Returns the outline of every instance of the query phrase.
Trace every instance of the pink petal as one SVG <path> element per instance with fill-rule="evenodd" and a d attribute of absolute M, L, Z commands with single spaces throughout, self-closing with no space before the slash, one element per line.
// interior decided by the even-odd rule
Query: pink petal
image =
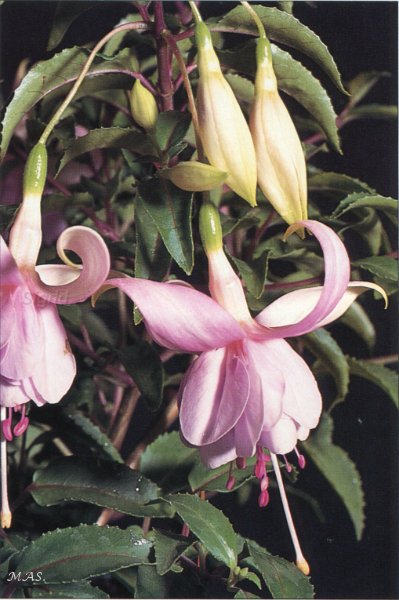
<path fill-rule="evenodd" d="M 285 383 L 283 401 L 283 413 L 295 420 L 299 424 L 309 428 L 314 428 L 318 423 L 322 407 L 322 402 L 320 392 L 318 388 L 317 383 L 309 367 L 299 354 L 297 354 L 285 340 L 278 340 L 278 344 L 274 344 L 274 355 L 280 365 L 284 365 L 284 377 Z"/>
<path fill-rule="evenodd" d="M 289 324 L 283 317 L 283 325 L 274 325 L 273 316 L 278 323 L 282 318 L 277 316 L 279 311 L 268 307 L 257 316 L 256 321 L 266 327 L 273 327 L 269 332 L 271 337 L 286 337 L 302 335 L 315 329 L 328 318 L 343 296 L 349 283 L 350 269 L 349 259 L 345 247 L 337 235 L 328 227 L 318 222 L 309 220 L 300 222 L 316 236 L 323 249 L 325 265 L 325 275 L 324 284 L 316 304 L 311 309 L 308 295 L 302 296 L 310 311 L 303 317 L 302 307 L 294 306 L 294 301 L 289 297 L 286 305 L 281 308 L 289 313 Z M 299 290 L 295 299 L 296 304 L 301 298 Z"/>
<path fill-rule="evenodd" d="M 29 272 L 29 284 L 33 292 L 48 302 L 63 304 L 71 304 L 84 301 L 99 289 L 108 275 L 110 267 L 110 259 L 107 247 L 100 235 L 93 230 L 82 226 L 77 226 L 66 229 L 59 238 L 57 244 L 58 254 L 63 258 L 65 250 L 73 251 L 79 256 L 83 264 L 79 269 L 70 268 L 68 278 L 66 267 L 45 269 L 41 267 L 37 268 L 37 272 Z M 46 281 L 42 281 L 37 273 L 44 274 Z"/>
<path fill-rule="evenodd" d="M 41 320 L 45 334 L 42 349 L 42 356 L 32 377 L 33 385 L 45 402 L 52 403 L 58 402 L 64 396 L 71 386 L 76 373 L 75 359 L 69 347 L 65 330 L 56 309 L 54 305 L 48 304 L 40 309 L 39 316 Z"/>
<path fill-rule="evenodd" d="M 246 343 L 247 355 L 258 375 L 261 387 L 261 397 L 264 407 L 263 426 L 268 429 L 272 428 L 281 416 L 283 408 L 283 399 L 285 387 L 285 383 L 283 374 L 288 367 L 281 360 L 281 344 L 287 344 L 282 340 L 276 340 L 254 341 L 249 339 Z M 251 376 L 251 383 L 255 379 Z"/>
<path fill-rule="evenodd" d="M 35 369 L 43 340 L 43 330 L 33 298 L 26 286 L 21 285 L 14 291 L 2 305 L 2 334 L 6 333 L 6 338 L 2 339 L 1 356 L 1 374 L 9 379 L 18 381 L 31 375 Z"/>
<path fill-rule="evenodd" d="M 237 322 L 221 307 L 211 298 L 189 287 L 176 284 L 161 283 L 143 279 L 123 278 L 107 280 L 106 285 L 115 286 L 121 289 L 136 303 L 142 314 L 147 328 L 152 338 L 162 346 L 187 352 L 200 352 L 223 347 L 244 337 L 244 333 Z"/>
<path fill-rule="evenodd" d="M 240 356 L 229 349 L 219 349 L 203 353 L 191 366 L 184 383 L 184 388 L 181 393 L 180 412 L 180 422 L 182 434 L 189 443 L 198 446 L 210 444 L 221 438 L 234 427 L 244 410 L 247 402 L 249 391 L 249 380 L 248 373 Z"/>
<path fill-rule="evenodd" d="M 234 435 L 236 452 L 238 456 L 248 457 L 253 455 L 255 451 L 263 425 L 264 419 L 264 407 L 262 391 L 261 380 L 252 362 L 251 360 L 248 366 L 250 381 L 250 388 L 249 397 L 244 411 L 234 427 Z"/>
<path fill-rule="evenodd" d="M 1 298 L 3 295 L 3 289 L 8 290 L 9 288 L 16 287 L 24 283 L 22 276 L 19 271 L 14 259 L 9 249 L 2 236 L 0 236 L 0 260 L 1 282 Z"/>
<path fill-rule="evenodd" d="M 231 461 L 237 458 L 237 453 L 235 447 L 234 431 L 229 431 L 227 434 L 212 444 L 200 447 L 199 450 L 202 462 L 208 467 L 214 469 Z"/>
<path fill-rule="evenodd" d="M 292 451 L 295 447 L 297 443 L 297 429 L 292 419 L 283 415 L 270 431 L 263 430 L 260 440 L 261 445 L 266 447 L 267 449 L 276 454 L 286 454 Z"/>
<path fill-rule="evenodd" d="M 262 311 L 256 319 L 262 326 L 270 328 L 283 326 L 297 323 L 315 308 L 319 300 L 323 290 L 322 286 L 302 289 L 288 293 L 276 300 Z M 364 292 L 370 289 L 375 289 L 381 293 L 381 288 L 375 284 L 370 282 L 350 282 L 346 291 L 341 299 L 332 311 L 323 319 L 317 323 L 317 328 L 322 327 L 341 317 L 357 297 Z"/>
<path fill-rule="evenodd" d="M 1 406 L 11 407 L 18 406 L 27 402 L 30 400 L 30 397 L 26 395 L 26 394 L 20 385 L 18 385 L 11 383 L 5 378 L 0 375 L 0 394 Z"/>

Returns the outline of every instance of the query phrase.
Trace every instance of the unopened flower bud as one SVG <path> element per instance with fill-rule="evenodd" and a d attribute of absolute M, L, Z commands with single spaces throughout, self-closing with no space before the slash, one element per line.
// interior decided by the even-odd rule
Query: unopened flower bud
<path fill-rule="evenodd" d="M 256 151 L 259 187 L 275 209 L 287 223 L 291 224 L 298 221 L 307 219 L 307 190 L 305 158 L 297 132 L 290 116 L 278 92 L 277 83 L 272 64 L 270 45 L 266 38 L 259 38 L 257 48 L 257 70 L 255 82 L 255 95 L 250 116 L 250 127 Z"/>
<path fill-rule="evenodd" d="M 155 126 L 158 116 L 158 110 L 156 101 L 152 93 L 144 87 L 137 78 L 130 93 L 130 103 L 131 113 L 135 121 L 146 130 L 152 130 Z"/>
<path fill-rule="evenodd" d="M 163 170 L 161 174 L 164 178 L 168 179 L 173 182 L 176 186 L 184 190 L 196 192 L 199 191 L 209 191 L 221 185 L 227 179 L 227 173 L 220 170 L 210 165 L 195 161 L 182 161 L 173 167 Z"/>
<path fill-rule="evenodd" d="M 47 151 L 45 145 L 41 143 L 37 143 L 32 149 L 29 155 L 25 166 L 23 180 L 23 200 L 18 212 L 14 223 L 10 231 L 9 248 L 18 266 L 23 268 L 35 265 L 40 248 L 42 239 L 41 222 L 41 199 L 45 185 L 47 173 Z"/>
<path fill-rule="evenodd" d="M 228 176 L 225 183 L 236 193 L 250 203 L 251 207 L 256 205 L 256 159 L 254 146 L 248 126 L 234 93 L 222 74 L 219 61 L 213 48 L 210 32 L 202 21 L 196 24 L 196 39 L 198 51 L 198 58 L 199 80 L 197 94 L 199 129 L 201 141 L 210 164 L 222 171 L 227 172 Z"/>

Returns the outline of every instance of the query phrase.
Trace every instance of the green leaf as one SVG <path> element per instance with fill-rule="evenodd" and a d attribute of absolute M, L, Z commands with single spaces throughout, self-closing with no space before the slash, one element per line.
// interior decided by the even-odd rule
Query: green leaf
<path fill-rule="evenodd" d="M 261 598 L 261 597 L 254 594 L 245 590 L 240 590 L 235 594 L 234 598 L 237 599 L 256 599 Z"/>
<path fill-rule="evenodd" d="M 324 367 L 333 377 L 336 387 L 336 395 L 334 403 L 343 401 L 348 391 L 349 381 L 349 369 L 346 358 L 340 347 L 328 331 L 323 328 L 321 328 L 304 336 L 304 342 L 313 355 L 317 357 Z"/>
<path fill-rule="evenodd" d="M 255 567 L 261 574 L 273 598 L 313 598 L 314 594 L 313 587 L 307 577 L 293 564 L 282 558 L 272 555 L 252 540 L 246 540 L 247 545 Z"/>
<path fill-rule="evenodd" d="M 69 583 L 67 584 L 59 584 L 47 585 L 43 587 L 39 585 L 33 587 L 31 591 L 31 597 L 36 598 L 53 599 L 51 598 L 66 599 L 73 599 L 77 598 L 81 599 L 88 598 L 86 599 L 109 598 L 110 596 L 98 587 L 91 585 L 89 582 L 84 581 L 74 584 Z"/>
<path fill-rule="evenodd" d="M 371 273 L 383 281 L 396 283 L 398 279 L 398 261 L 394 258 L 386 256 L 372 256 L 353 261 L 352 260 L 352 265 L 359 267 Z"/>
<path fill-rule="evenodd" d="M 360 100 L 362 100 L 381 78 L 384 78 L 392 76 L 387 72 L 370 71 L 368 72 L 361 72 L 353 79 L 348 83 L 348 90 L 351 96 L 350 100 L 350 104 L 353 108 Z"/>
<path fill-rule="evenodd" d="M 170 598 L 169 582 L 167 578 L 159 575 L 156 570 L 155 566 L 151 565 L 143 565 L 138 568 L 137 573 L 137 578 L 135 594 L 135 598 L 149 599 L 150 598 L 165 599 Z"/>
<path fill-rule="evenodd" d="M 321 172 L 310 176 L 308 182 L 309 191 L 324 192 L 331 192 L 344 195 L 352 194 L 356 192 L 360 194 L 373 192 L 373 190 L 365 183 L 355 178 L 340 173 L 330 172 Z"/>
<path fill-rule="evenodd" d="M 187 488 L 189 472 L 198 461 L 198 451 L 194 448 L 186 446 L 181 440 L 179 433 L 175 431 L 176 432 L 166 433 L 160 436 L 146 448 L 141 458 L 140 466 L 142 474 L 154 481 L 164 490 L 171 492 Z"/>
<path fill-rule="evenodd" d="M 271 251 L 266 251 L 250 264 L 240 259 L 233 257 L 231 257 L 234 263 L 237 267 L 242 277 L 248 291 L 257 299 L 262 295 L 267 278 L 269 257 Z"/>
<path fill-rule="evenodd" d="M 194 249 L 192 233 L 192 214 L 193 194 L 179 189 L 166 179 L 154 178 L 139 184 L 139 195 L 147 212 L 153 220 L 169 253 L 186 274 L 191 274 L 194 263 Z"/>
<path fill-rule="evenodd" d="M 344 214 L 354 209 L 367 208 L 372 208 L 376 210 L 379 210 L 386 214 L 389 218 L 394 219 L 396 218 L 398 210 L 398 202 L 396 199 L 389 197 L 385 197 L 375 193 L 360 192 L 352 193 L 341 201 L 334 211 L 331 216 L 332 219 L 340 218 Z"/>
<path fill-rule="evenodd" d="M 32 483 L 29 490 L 36 502 L 41 506 L 50 506 L 66 501 L 81 501 L 108 508 L 127 514 L 139 516 L 143 514 L 143 506 L 159 499 L 159 489 L 157 485 L 130 468 L 123 464 L 80 457 L 62 457 L 50 463 L 46 468 L 35 472 Z"/>
<path fill-rule="evenodd" d="M 234 93 L 238 99 L 248 103 L 251 103 L 254 97 L 254 84 L 247 79 L 237 74 L 226 73 L 225 78 L 233 89 Z"/>
<path fill-rule="evenodd" d="M 374 347 L 376 339 L 376 333 L 375 328 L 367 313 L 363 308 L 362 305 L 355 301 L 352 304 L 340 318 L 340 322 L 351 329 L 365 342 L 370 350 Z"/>
<path fill-rule="evenodd" d="M 347 357 L 351 375 L 359 376 L 367 380 L 381 388 L 391 399 L 397 408 L 399 407 L 398 390 L 399 379 L 398 378 L 398 373 L 388 368 L 383 365 L 374 363 L 370 361 L 361 360 L 353 357 Z"/>
<path fill-rule="evenodd" d="M 321 67 L 341 92 L 347 94 L 342 84 L 341 77 L 335 62 L 327 47 L 316 34 L 289 13 L 273 8 L 252 4 L 253 8 L 262 21 L 269 39 L 298 50 L 310 58 Z M 258 31 L 253 19 L 245 8 L 239 6 L 225 15 L 217 25 L 218 31 L 226 25 L 233 30 L 258 35 Z"/>
<path fill-rule="evenodd" d="M 168 151 L 170 156 L 174 155 L 173 149 L 182 141 L 189 128 L 191 121 L 191 117 L 188 113 L 184 113 L 177 111 L 168 111 L 160 113 L 155 128 L 155 138 L 160 148 L 163 152 Z"/>
<path fill-rule="evenodd" d="M 146 341 L 137 339 L 134 345 L 123 348 L 120 353 L 121 359 L 128 373 L 134 380 L 139 389 L 148 408 L 152 411 L 157 411 L 161 406 L 163 394 L 164 374 L 162 363 L 158 354 L 152 345 Z"/>
<path fill-rule="evenodd" d="M 218 560 L 222 562 L 232 569 L 237 565 L 237 550 L 236 535 L 227 517 L 218 509 L 213 506 L 207 501 L 200 500 L 197 496 L 186 494 L 177 494 L 175 495 L 169 495 L 166 499 L 170 502 L 182 519 L 188 526 L 193 533 L 204 545 L 209 552 Z"/>
<path fill-rule="evenodd" d="M 94 525 L 81 525 L 79 526 L 56 530 L 42 535 L 30 544 L 22 551 L 15 569 L 24 574 L 41 572 L 45 583 L 62 583 L 77 582 L 92 577 L 104 574 L 134 565 L 138 565 L 148 562 L 148 555 L 152 545 L 138 533 L 137 528 L 133 527 L 122 530 L 116 527 L 101 527 Z"/>
<path fill-rule="evenodd" d="M 346 124 L 352 121 L 362 119 L 375 119 L 386 120 L 390 121 L 396 119 L 398 115 L 398 111 L 397 106 L 393 105 L 384 105 L 375 103 L 373 104 L 363 105 L 349 110 L 344 119 L 344 123 Z"/>
<path fill-rule="evenodd" d="M 319 81 L 299 62 L 288 53 L 272 45 L 273 64 L 277 79 L 279 88 L 299 102 L 317 121 L 333 147 L 340 152 L 340 147 L 336 122 L 336 116 L 329 97 Z M 238 50 L 230 50 L 218 51 L 218 55 L 223 65 L 253 77 L 256 71 L 255 50 L 255 42 L 250 42 Z"/>
<path fill-rule="evenodd" d="M 162 281 L 167 273 L 170 265 L 170 256 L 163 243 L 162 238 L 154 221 L 146 209 L 141 197 L 137 195 L 135 201 L 136 254 L 135 259 L 135 276 L 137 277 L 159 281 Z"/>
<path fill-rule="evenodd" d="M 69 0 L 68 2 L 58 2 L 47 46 L 47 51 L 52 51 L 62 40 L 69 27 L 80 15 L 82 13 L 88 10 L 97 4 L 96 1 L 81 1 L 83 0 L 74 1 Z"/>
<path fill-rule="evenodd" d="M 89 133 L 74 140 L 69 144 L 61 160 L 57 173 L 58 174 L 70 161 L 83 154 L 99 148 L 124 148 L 135 153 L 146 156 L 157 156 L 157 151 L 150 139 L 147 135 L 129 128 L 113 127 L 106 128 L 92 129 Z"/>
<path fill-rule="evenodd" d="M 343 449 L 335 445 L 332 440 L 333 430 L 333 423 L 332 418 L 328 415 L 324 414 L 318 427 L 309 440 L 303 443 L 305 449 L 315 464 L 330 483 L 333 488 L 341 498 L 348 512 L 354 526 L 357 539 L 361 539 L 364 526 L 364 497 L 360 475 L 359 474 L 354 463 Z"/>
<path fill-rule="evenodd" d="M 75 432 L 81 443 L 91 447 L 94 455 L 100 458 L 111 460 L 120 463 L 124 462 L 118 451 L 114 446 L 109 438 L 89 419 L 77 411 L 66 407 L 61 410 L 62 416 L 63 427 L 67 427 L 69 436 Z"/>
<path fill-rule="evenodd" d="M 192 543 L 189 538 L 170 532 L 163 532 L 159 530 L 155 530 L 154 535 L 154 545 L 156 561 L 156 569 L 158 574 L 162 576 L 168 572 L 176 561 Z"/>
<path fill-rule="evenodd" d="M 235 482 L 231 491 L 236 490 L 247 481 L 253 477 L 253 470 L 254 460 L 248 459 L 246 468 L 240 469 L 233 467 L 230 471 L 230 464 L 223 465 L 215 469 L 210 469 L 204 466 L 202 462 L 198 461 L 190 472 L 188 479 L 193 493 L 202 490 L 226 493 L 230 492 L 226 488 L 227 481 L 230 474 L 234 476 Z"/>

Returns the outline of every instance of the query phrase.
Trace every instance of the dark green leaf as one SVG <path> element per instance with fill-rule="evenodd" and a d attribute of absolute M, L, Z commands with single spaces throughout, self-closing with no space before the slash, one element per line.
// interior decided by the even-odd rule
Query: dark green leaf
<path fill-rule="evenodd" d="M 294 2 L 291 0 L 281 0 L 277 2 L 278 7 L 282 10 L 292 15 Z"/>
<path fill-rule="evenodd" d="M 323 192 L 325 191 L 345 195 L 351 194 L 356 192 L 360 194 L 373 192 L 373 190 L 365 183 L 359 180 L 341 173 L 329 172 L 321 172 L 310 176 L 308 180 L 308 186 L 310 191 Z"/>
<path fill-rule="evenodd" d="M 322 364 L 325 369 L 333 376 L 336 387 L 336 392 L 335 403 L 343 401 L 347 393 L 349 384 L 349 367 L 345 356 L 340 347 L 328 331 L 323 328 L 321 328 L 308 334 L 303 338 L 306 345 Z"/>
<path fill-rule="evenodd" d="M 37 503 L 42 506 L 50 506 L 64 501 L 77 500 L 112 509 L 124 513 L 139 516 L 143 514 L 143 505 L 147 505 L 152 501 L 157 501 L 159 497 L 159 488 L 140 473 L 131 469 L 123 464 L 79 457 L 64 457 L 54 461 L 44 469 L 36 471 L 33 478 L 33 483 L 28 489 Z"/>
<path fill-rule="evenodd" d="M 89 419 L 77 411 L 66 408 L 62 409 L 63 425 L 67 427 L 70 432 L 71 427 L 76 428 L 76 432 L 82 443 L 87 442 L 93 449 L 93 453 L 100 458 L 111 460 L 120 463 L 124 463 L 118 451 L 114 446 L 109 438 Z"/>
<path fill-rule="evenodd" d="M 262 295 L 267 278 L 268 266 L 270 251 L 266 251 L 250 264 L 240 259 L 233 257 L 231 257 L 234 263 L 237 267 L 248 291 L 257 299 Z"/>
<path fill-rule="evenodd" d="M 248 103 L 252 102 L 254 95 L 254 84 L 247 79 L 237 74 L 226 73 L 225 78 L 228 82 L 232 88 L 235 94 L 238 99 Z"/>
<path fill-rule="evenodd" d="M 398 113 L 397 106 L 393 105 L 370 104 L 350 109 L 346 115 L 344 120 L 345 124 L 352 121 L 362 119 L 378 119 L 391 121 L 392 120 L 397 119 Z"/>
<path fill-rule="evenodd" d="M 157 151 L 150 139 L 146 134 L 136 131 L 132 129 L 116 127 L 93 129 L 89 133 L 74 140 L 69 144 L 61 160 L 57 173 L 58 174 L 70 161 L 83 154 L 99 148 L 124 148 L 129 150 L 134 153 L 147 156 L 150 155 L 157 156 Z"/>
<path fill-rule="evenodd" d="M 162 599 L 170 598 L 169 582 L 167 578 L 159 575 L 156 570 L 155 566 L 148 565 L 138 567 L 137 574 L 137 578 L 135 594 L 135 598 L 141 598 L 145 599 L 152 598 Z"/>
<path fill-rule="evenodd" d="M 234 598 L 239 599 L 256 599 L 261 598 L 261 597 L 244 590 L 240 590 L 235 594 Z"/>
<path fill-rule="evenodd" d="M 376 337 L 376 333 L 375 328 L 367 313 L 358 302 L 353 302 L 351 306 L 347 310 L 341 317 L 340 322 L 350 328 L 365 342 L 369 349 L 372 349 L 375 343 Z"/>
<path fill-rule="evenodd" d="M 364 526 L 364 497 L 360 475 L 357 470 L 355 465 L 344 450 L 334 444 L 332 440 L 333 430 L 333 422 L 331 417 L 324 414 L 318 427 L 309 440 L 303 443 L 303 445 L 310 457 L 340 497 L 344 504 L 354 525 L 357 539 L 361 539 Z"/>
<path fill-rule="evenodd" d="M 175 431 L 176 432 L 166 433 L 160 436 L 151 444 L 147 447 L 142 456 L 140 465 L 141 471 L 144 475 L 157 483 L 164 490 L 171 492 L 187 488 L 188 484 L 188 475 L 194 464 L 199 460 L 198 455 L 198 451 L 185 445 L 181 440 L 179 433 Z"/>
<path fill-rule="evenodd" d="M 236 535 L 232 527 L 230 522 L 221 511 L 213 506 L 207 501 L 200 500 L 197 496 L 186 494 L 178 494 L 174 495 L 169 495 L 166 499 L 170 502 L 182 519 L 215 558 L 226 564 L 229 568 L 235 568 L 237 561 L 237 554 Z"/>
<path fill-rule="evenodd" d="M 366 258 L 360 259 L 352 262 L 352 264 L 371 273 L 380 279 L 380 280 L 389 282 L 396 283 L 398 279 L 398 261 L 394 258 L 386 256 L 372 256 Z"/>
<path fill-rule="evenodd" d="M 154 545 L 156 561 L 156 568 L 158 575 L 164 575 L 170 570 L 176 561 L 190 545 L 191 541 L 186 537 L 170 532 L 162 532 L 159 530 L 155 530 L 154 541 Z"/>
<path fill-rule="evenodd" d="M 137 528 L 130 528 L 123 530 L 116 527 L 101 527 L 94 525 L 81 525 L 79 526 L 56 530 L 42 535 L 26 547 L 22 552 L 15 568 L 22 573 L 42 573 L 43 579 L 46 583 L 60 583 L 77 582 L 92 577 L 108 573 L 129 566 L 142 564 L 147 562 L 151 544 L 137 532 Z"/>
<path fill-rule="evenodd" d="M 336 64 L 327 47 L 316 34 L 289 13 L 273 8 L 251 4 L 263 23 L 268 37 L 272 40 L 296 49 L 308 56 L 323 69 L 341 92 L 346 93 Z M 225 25 L 234 30 L 258 35 L 258 31 L 253 19 L 245 8 L 239 6 L 225 15 L 218 24 L 216 28 L 220 30 Z"/>
<path fill-rule="evenodd" d="M 54 598 L 63 599 L 73 599 L 77 598 L 81 599 L 88 598 L 86 599 L 109 598 L 109 595 L 99 588 L 90 584 L 89 582 L 84 581 L 72 584 L 71 583 L 65 584 L 57 584 L 42 586 L 38 585 L 32 588 L 31 595 L 32 598 L 39 598 L 50 599 Z"/>
<path fill-rule="evenodd" d="M 226 488 L 226 484 L 230 474 L 234 476 L 235 482 L 231 491 L 237 489 L 253 476 L 254 460 L 248 459 L 246 469 L 232 468 L 230 472 L 230 464 L 224 465 L 216 469 L 210 469 L 204 466 L 202 462 L 198 461 L 190 472 L 188 479 L 193 492 L 202 490 L 222 492 L 229 492 Z"/>
<path fill-rule="evenodd" d="M 380 251 L 384 232 L 381 221 L 376 211 L 370 208 L 362 208 L 357 211 L 356 215 L 359 220 L 350 223 L 341 229 L 341 234 L 346 230 L 351 229 L 361 236 L 365 243 L 369 252 L 374 255 L 378 254 Z"/>
<path fill-rule="evenodd" d="M 382 78 L 390 77 L 390 73 L 386 72 L 371 71 L 367 72 L 361 72 L 353 79 L 348 83 L 348 90 L 351 96 L 350 101 L 350 105 L 353 106 L 357 104 L 372 89 L 378 81 Z"/>
<path fill-rule="evenodd" d="M 392 198 L 370 193 L 360 191 L 357 193 L 352 193 L 341 201 L 340 203 L 331 215 L 332 220 L 338 218 L 349 211 L 362 208 L 372 208 L 383 212 L 392 219 L 396 218 L 398 211 L 398 201 Z"/>
<path fill-rule="evenodd" d="M 191 221 L 192 215 L 193 194 L 179 189 L 166 179 L 153 178 L 140 184 L 139 193 L 145 209 L 153 220 L 169 253 L 179 266 L 188 274 L 192 272 L 194 261 L 194 252 Z"/>
<path fill-rule="evenodd" d="M 74 20 L 78 18 L 80 14 L 88 10 L 98 3 L 95 1 L 81 1 L 83 0 L 73 1 L 69 0 L 68 2 L 58 2 L 47 46 L 47 51 L 52 51 L 62 40 L 69 27 Z"/>
<path fill-rule="evenodd" d="M 168 111 L 160 113 L 155 128 L 155 137 L 159 146 L 162 151 L 168 151 L 181 142 L 187 132 L 191 122 L 190 114 L 177 111 Z"/>
<path fill-rule="evenodd" d="M 391 399 L 394 403 L 396 407 L 399 407 L 398 392 L 398 388 L 399 382 L 397 373 L 383 365 L 374 363 L 370 361 L 361 360 L 351 357 L 347 357 L 351 375 L 359 376 L 367 380 L 381 388 Z"/>
<path fill-rule="evenodd" d="M 277 556 L 272 555 L 253 541 L 247 539 L 247 546 L 255 566 L 262 576 L 273 598 L 313 598 L 313 587 L 307 577 L 303 575 L 299 569 L 294 565 L 286 560 Z"/>
<path fill-rule="evenodd" d="M 301 63 L 293 59 L 290 54 L 272 45 L 273 64 L 278 82 L 279 88 L 299 102 L 316 120 L 320 125 L 329 141 L 336 150 L 340 152 L 340 147 L 336 124 L 336 116 L 329 97 L 320 83 Z M 252 41 L 238 50 L 226 50 L 217 52 L 223 65 L 254 77 L 256 71 L 255 52 L 255 45 Z"/>
<path fill-rule="evenodd" d="M 135 200 L 136 251 L 135 264 L 135 276 L 137 277 L 159 281 L 163 280 L 168 270 L 170 263 L 170 256 L 166 249 L 161 236 L 152 218 L 145 209 L 143 202 L 138 194 Z"/>
<path fill-rule="evenodd" d="M 152 345 L 145 341 L 137 339 L 134 345 L 122 349 L 120 354 L 121 359 L 128 373 L 131 375 L 143 396 L 143 398 L 150 410 L 154 411 L 158 410 L 162 402 L 164 377 L 164 373 L 162 363 L 158 354 Z"/>

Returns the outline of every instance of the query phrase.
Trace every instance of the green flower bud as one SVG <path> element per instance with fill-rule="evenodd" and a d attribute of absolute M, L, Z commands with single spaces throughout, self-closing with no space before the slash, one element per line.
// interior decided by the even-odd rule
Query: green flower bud
<path fill-rule="evenodd" d="M 44 144 L 38 143 L 32 149 L 29 155 L 25 166 L 23 178 L 23 197 L 34 195 L 41 198 L 44 188 L 46 180 L 48 159 L 46 147 Z"/>
<path fill-rule="evenodd" d="M 207 254 L 221 250 L 223 247 L 223 239 L 219 213 L 217 208 L 210 202 L 204 202 L 201 207 L 199 215 L 199 225 L 200 233 L 204 249 Z"/>
<path fill-rule="evenodd" d="M 171 168 L 165 169 L 161 172 L 161 176 L 171 181 L 178 187 L 183 190 L 196 192 L 199 191 L 209 191 L 221 185 L 226 179 L 228 174 L 210 165 L 195 161 L 183 161 Z"/>
<path fill-rule="evenodd" d="M 158 110 L 155 98 L 150 91 L 145 88 L 137 78 L 130 93 L 130 107 L 132 116 L 137 123 L 146 130 L 152 130 L 155 126 L 158 116 Z"/>

